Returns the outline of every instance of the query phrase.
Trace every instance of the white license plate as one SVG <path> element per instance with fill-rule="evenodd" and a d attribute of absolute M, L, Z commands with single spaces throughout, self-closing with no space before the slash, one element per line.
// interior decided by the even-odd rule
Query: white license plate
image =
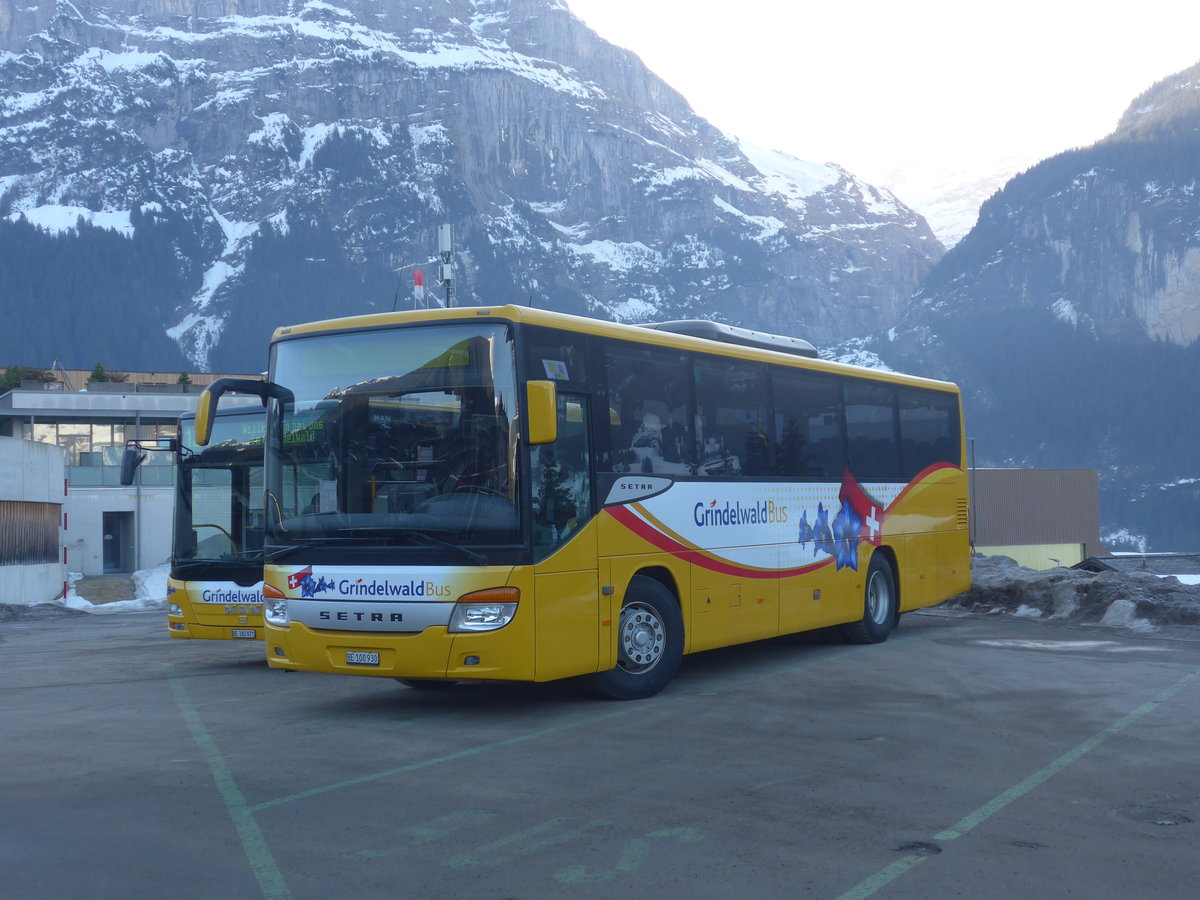
<path fill-rule="evenodd" d="M 380 664 L 380 656 L 378 652 L 350 651 L 346 651 L 346 656 L 345 660 L 347 664 L 376 666 Z"/>
<path fill-rule="evenodd" d="M 252 629 L 232 629 L 232 638 L 237 639 L 256 639 L 256 632 Z"/>

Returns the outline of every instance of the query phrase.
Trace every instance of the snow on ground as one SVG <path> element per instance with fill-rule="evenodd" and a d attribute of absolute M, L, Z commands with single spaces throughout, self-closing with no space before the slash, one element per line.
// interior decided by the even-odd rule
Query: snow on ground
<path fill-rule="evenodd" d="M 50 601 L 39 602 L 17 598 L 0 598 L 0 622 L 30 618 L 44 618 L 56 615 L 87 614 L 106 614 L 164 610 L 169 566 L 165 563 L 157 567 L 134 572 L 131 577 L 134 589 L 134 599 L 103 603 L 93 603 L 76 591 L 76 583 L 83 577 L 80 573 L 68 572 L 68 590 L 65 597 L 57 597 Z"/>
<path fill-rule="evenodd" d="M 1200 626 L 1200 585 L 1190 584 L 1174 576 L 1161 577 L 1146 573 L 1089 572 L 1066 568 L 1039 571 L 1026 568 L 1003 556 L 975 556 L 972 561 L 972 587 L 940 607 L 989 614 L 1000 614 L 1084 624 L 1121 627 L 1138 633 L 1153 632 L 1162 627 Z"/>

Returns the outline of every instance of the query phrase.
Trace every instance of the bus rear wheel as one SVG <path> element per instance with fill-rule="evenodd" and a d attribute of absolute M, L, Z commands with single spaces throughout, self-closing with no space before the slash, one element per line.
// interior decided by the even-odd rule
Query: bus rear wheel
<path fill-rule="evenodd" d="M 873 555 L 868 569 L 864 592 L 864 612 L 861 620 L 841 626 L 843 637 L 850 643 L 868 644 L 884 642 L 889 635 L 896 619 L 898 607 L 898 597 L 895 574 L 890 563 L 883 554 L 878 552 Z"/>
<path fill-rule="evenodd" d="M 618 622 L 618 660 L 615 668 L 592 676 L 594 688 L 604 697 L 621 700 L 645 699 L 659 693 L 676 675 L 681 664 L 683 644 L 683 623 L 681 611 L 672 593 L 658 581 L 646 576 L 635 576 L 627 589 Z"/>

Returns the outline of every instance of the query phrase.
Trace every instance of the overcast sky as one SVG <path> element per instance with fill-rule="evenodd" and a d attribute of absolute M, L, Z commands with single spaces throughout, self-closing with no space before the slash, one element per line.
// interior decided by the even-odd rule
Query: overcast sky
<path fill-rule="evenodd" d="M 1144 0 L 1117 3 L 1071 0 L 1012 0 L 991 4 L 954 0 L 842 0 L 838 3 L 795 0 L 565 0 L 574 13 L 607 40 L 636 52 L 653 71 L 682 93 L 698 113 L 723 130 L 753 143 L 817 162 L 833 161 L 877 185 L 913 179 L 918 168 L 931 172 L 984 172 L 1006 158 L 1033 162 L 1071 147 L 1089 144 L 1109 133 L 1132 99 L 1161 78 L 1200 62 L 1200 4 L 1191 0 Z"/>

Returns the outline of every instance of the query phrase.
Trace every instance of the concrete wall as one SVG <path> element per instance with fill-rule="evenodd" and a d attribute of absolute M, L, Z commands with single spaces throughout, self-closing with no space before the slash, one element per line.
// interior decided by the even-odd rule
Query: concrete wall
<path fill-rule="evenodd" d="M 65 460 L 63 451 L 55 446 L 18 439 L 0 437 L 0 500 L 34 503 L 51 503 L 59 509 L 59 524 L 62 520 L 61 513 L 65 490 Z M 0 565 L 0 603 L 34 603 L 47 602 L 63 594 L 65 575 L 63 561 L 60 555 L 54 563 Z"/>
<path fill-rule="evenodd" d="M 170 560 L 173 513 L 173 489 L 142 487 L 139 494 L 136 487 L 91 489 L 75 487 L 71 489 L 66 500 L 67 528 L 64 537 L 69 569 L 87 576 L 105 574 L 104 557 L 104 513 L 128 513 L 125 519 L 138 530 L 137 543 L 132 533 L 126 535 L 121 571 L 152 568 Z"/>

